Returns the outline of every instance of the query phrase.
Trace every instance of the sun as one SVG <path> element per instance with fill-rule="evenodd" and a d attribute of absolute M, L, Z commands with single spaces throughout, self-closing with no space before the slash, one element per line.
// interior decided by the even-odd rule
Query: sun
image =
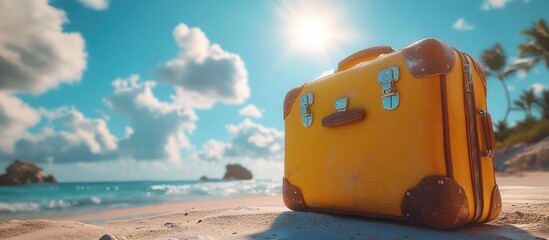
<path fill-rule="evenodd" d="M 337 5 L 332 2 L 295 0 L 296 1 L 281 1 L 281 5 L 278 6 L 278 13 L 283 21 L 281 25 L 284 40 L 289 48 L 290 53 L 311 53 L 325 55 L 335 51 L 343 44 L 354 39 L 354 31 L 351 30 L 352 23 L 346 22 L 348 15 L 342 9 L 343 5 Z"/>
<path fill-rule="evenodd" d="M 295 36 L 297 43 L 300 47 L 311 48 L 321 48 L 326 47 L 326 45 L 329 41 L 329 33 L 327 25 L 322 19 L 311 17 L 307 17 L 298 20 L 295 28 Z"/>

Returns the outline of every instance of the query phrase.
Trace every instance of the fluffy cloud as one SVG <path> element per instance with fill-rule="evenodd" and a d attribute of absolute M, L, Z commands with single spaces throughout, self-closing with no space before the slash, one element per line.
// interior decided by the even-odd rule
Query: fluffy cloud
<path fill-rule="evenodd" d="M 83 5 L 89 8 L 96 10 L 104 10 L 108 8 L 109 4 L 109 0 L 79 0 Z"/>
<path fill-rule="evenodd" d="M 165 63 L 161 64 L 157 70 L 159 81 L 166 83 L 173 84 L 176 88 L 179 100 L 179 103 L 194 108 L 210 108 L 217 102 L 228 104 L 236 104 L 243 103 L 250 95 L 250 89 L 248 85 L 248 74 L 244 63 L 239 55 L 228 52 L 224 50 L 217 44 L 211 44 L 205 33 L 198 28 L 190 28 L 184 24 L 179 24 L 173 31 L 174 37 L 181 51 L 177 57 Z"/>
<path fill-rule="evenodd" d="M 482 3 L 481 8 L 483 10 L 498 9 L 502 9 L 510 0 L 486 0 Z"/>
<path fill-rule="evenodd" d="M 160 101 L 154 94 L 152 90 L 155 86 L 155 82 L 149 81 L 139 82 L 139 76 L 133 75 L 126 79 L 116 79 L 112 84 L 116 91 L 110 96 L 104 99 L 104 101 L 110 109 L 128 118 L 131 123 L 131 128 L 126 128 L 126 137 L 118 142 L 119 147 L 118 152 L 122 158 L 128 158 L 140 160 L 146 160 L 167 159 L 172 161 L 176 161 L 180 160 L 180 149 L 190 147 L 190 144 L 185 134 L 190 134 L 195 128 L 195 123 L 198 119 L 194 112 L 189 108 L 185 108 L 179 105 L 172 103 Z"/>
<path fill-rule="evenodd" d="M 137 75 L 133 75 L 126 79 L 117 79 L 112 82 L 114 93 L 103 100 L 110 109 L 128 118 L 132 126 L 126 127 L 124 137 L 120 140 L 111 133 L 105 120 L 101 118 L 87 118 L 83 114 L 73 107 L 64 106 L 53 110 L 43 109 L 33 109 L 16 98 L 5 94 L 0 94 L 0 127 L 7 130 L 1 132 L 0 157 L 7 159 L 18 158 L 28 159 L 37 162 L 84 162 L 104 160 L 126 159 L 139 160 L 163 160 L 180 161 L 180 149 L 191 147 L 186 135 L 194 131 L 197 118 L 192 109 L 184 108 L 173 103 L 160 101 L 153 92 L 156 83 L 148 81 L 141 83 Z M 28 129 L 38 124 L 41 118 L 44 124 L 37 133 L 28 133 Z"/>
<path fill-rule="evenodd" d="M 252 104 L 248 104 L 239 111 L 239 114 L 243 116 L 258 118 L 260 118 L 262 117 L 262 113 L 256 106 Z"/>
<path fill-rule="evenodd" d="M 0 153 L 9 154 L 14 153 L 14 144 L 27 134 L 27 129 L 31 126 L 33 126 L 39 122 L 40 118 L 40 113 L 17 98 L 4 93 L 0 92 L 0 129 L 2 129 L 0 132 Z"/>
<path fill-rule="evenodd" d="M 459 18 L 453 25 L 452 27 L 457 30 L 462 31 L 470 31 L 475 29 L 475 26 L 468 23 L 463 19 L 465 18 Z"/>
<path fill-rule="evenodd" d="M 39 113 L 42 118 L 46 119 L 46 123 L 39 133 L 33 134 L 27 133 L 14 144 L 14 151 L 0 154 L 7 159 L 16 158 L 28 159 L 37 162 L 64 162 L 85 161 L 114 159 L 114 152 L 117 147 L 117 138 L 111 134 L 104 119 L 93 119 L 87 118 L 80 112 L 74 108 L 65 106 L 52 110 L 41 109 L 34 111 Z"/>
<path fill-rule="evenodd" d="M 212 139 L 206 142 L 203 146 L 201 151 L 197 153 L 193 156 L 197 159 L 209 161 L 214 161 L 221 160 L 225 158 L 225 154 L 226 150 L 231 146 L 229 144 Z"/>
<path fill-rule="evenodd" d="M 210 140 L 204 144 L 203 149 L 193 156 L 197 159 L 211 161 L 229 159 L 245 159 L 278 160 L 282 159 L 283 151 L 283 132 L 273 128 L 268 128 L 259 124 L 255 123 L 249 119 L 245 119 L 243 122 L 237 125 L 228 125 L 227 129 L 232 138 L 230 143 L 225 143 L 214 140 Z"/>
<path fill-rule="evenodd" d="M 546 88 L 545 85 L 544 85 L 540 83 L 533 83 L 531 87 L 534 91 L 534 93 L 538 94 L 542 92 Z"/>
<path fill-rule="evenodd" d="M 14 92 L 23 92 L 42 93 L 63 83 L 73 83 L 79 81 L 86 66 L 86 56 L 84 40 L 79 33 L 64 33 L 62 26 L 67 20 L 65 13 L 58 9 L 49 6 L 47 0 L 1 0 L 0 5 L 0 15 L 2 19 L 0 23 L 0 90 Z"/>

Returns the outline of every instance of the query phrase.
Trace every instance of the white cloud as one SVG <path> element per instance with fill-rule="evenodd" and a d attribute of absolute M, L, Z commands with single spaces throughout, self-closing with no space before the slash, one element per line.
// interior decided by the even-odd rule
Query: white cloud
<path fill-rule="evenodd" d="M 225 156 L 224 154 L 227 149 L 229 148 L 229 144 L 225 143 L 213 139 L 209 139 L 202 147 L 202 151 L 195 154 L 195 157 L 201 160 L 212 161 L 222 160 Z"/>
<path fill-rule="evenodd" d="M 27 134 L 27 129 L 32 126 L 36 125 L 40 119 L 40 113 L 23 102 L 18 98 L 14 97 L 0 91 L 0 140 L 0 153 L 9 154 L 14 153 L 14 144 Z"/>
<path fill-rule="evenodd" d="M 10 153 L 6 153 L 0 154 L 6 158 L 22 158 L 37 162 L 72 162 L 114 159 L 114 152 L 117 148 L 117 139 L 109 130 L 104 119 L 95 119 L 87 118 L 80 112 L 73 107 L 64 106 L 53 110 L 41 109 L 37 110 L 43 118 L 47 120 L 45 124 L 37 134 L 27 133 L 14 144 L 14 151 Z"/>
<path fill-rule="evenodd" d="M 219 160 L 235 159 L 240 160 L 244 159 L 265 160 L 281 160 L 283 153 L 283 141 L 284 133 L 276 129 L 263 126 L 254 122 L 246 118 L 243 122 L 237 125 L 228 125 L 227 129 L 232 138 L 229 143 L 225 143 L 215 140 L 210 140 L 204 145 L 202 150 L 195 153 L 193 157 L 197 159 L 210 161 Z"/>
<path fill-rule="evenodd" d="M 542 91 L 546 89 L 545 85 L 544 85 L 540 83 L 534 83 L 533 85 L 532 83 L 531 89 L 535 90 L 534 91 L 534 93 L 538 94 L 542 92 Z"/>
<path fill-rule="evenodd" d="M 239 114 L 243 116 L 258 118 L 260 118 L 262 117 L 262 113 L 256 106 L 252 104 L 248 104 L 239 111 Z"/>
<path fill-rule="evenodd" d="M 506 4 L 512 1 L 513 0 L 484 0 L 484 1 L 481 6 L 481 9 L 485 11 L 492 9 L 500 9 L 504 8 Z"/>
<path fill-rule="evenodd" d="M 463 19 L 465 18 L 459 18 L 453 25 L 452 27 L 457 30 L 462 31 L 470 31 L 475 29 L 475 26 L 468 23 Z"/>
<path fill-rule="evenodd" d="M 67 106 L 54 109 L 53 111 L 41 109 L 41 113 L 50 121 L 55 121 L 59 123 L 64 127 L 71 131 L 63 134 L 69 139 L 77 141 L 77 144 L 85 144 L 89 149 L 91 153 L 95 154 L 107 151 L 111 151 L 117 149 L 117 138 L 112 135 L 109 130 L 104 119 L 91 119 L 87 118 L 80 112 L 73 107 L 65 107 Z"/>
<path fill-rule="evenodd" d="M 195 123 L 198 119 L 193 110 L 171 102 L 164 102 L 159 100 L 152 91 L 156 84 L 151 81 L 140 82 L 138 75 L 133 75 L 126 79 L 116 79 L 112 83 L 115 90 L 112 95 L 104 99 L 104 101 L 110 109 L 128 118 L 131 123 L 131 128 L 126 130 L 126 137 L 118 142 L 119 148 L 118 153 L 121 157 L 140 160 L 160 160 L 180 161 L 180 149 L 191 147 L 186 135 L 189 134 L 195 129 Z"/>
<path fill-rule="evenodd" d="M 335 70 L 333 69 L 328 69 L 330 70 L 326 70 L 320 73 L 315 79 L 317 79 L 333 74 Z"/>
<path fill-rule="evenodd" d="M 49 6 L 47 0 L 19 0 L 15 1 L 3 0 L 0 4 L 0 15 L 2 19 L 0 23 L 0 72 L 2 76 L 0 83 L 0 90 L 15 92 L 23 92 L 42 93 L 63 83 L 74 83 L 79 81 L 86 66 L 86 56 L 84 40 L 79 33 L 69 33 L 63 32 L 63 24 L 68 21 L 65 12 Z"/>
<path fill-rule="evenodd" d="M 530 68 L 531 67 L 535 64 L 535 60 L 532 58 L 521 58 L 515 57 L 513 61 L 512 65 L 508 66 L 505 70 L 512 69 L 518 69 L 516 72 L 516 76 L 520 79 L 525 79 L 528 75 L 528 71 L 527 71 L 522 68 L 526 67 Z"/>
<path fill-rule="evenodd" d="M 150 81 L 140 82 L 138 75 L 133 75 L 126 79 L 117 79 L 112 82 L 114 93 L 103 100 L 111 110 L 125 116 L 129 119 L 131 126 L 126 126 L 123 138 L 119 139 L 112 134 L 104 118 L 88 118 L 82 113 L 73 107 L 65 106 L 51 110 L 45 109 L 36 110 L 23 103 L 19 99 L 0 92 L 0 128 L 9 130 L 0 132 L 2 139 L 0 146 L 0 157 L 7 158 L 22 158 L 37 162 L 85 162 L 103 160 L 129 159 L 134 160 L 165 160 L 176 162 L 180 161 L 180 150 L 191 147 L 186 135 L 191 133 L 195 128 L 195 123 L 198 119 L 192 109 L 182 107 L 171 102 L 160 101 L 153 93 L 155 83 Z M 38 133 L 28 133 L 28 129 L 40 122 L 41 117 L 46 123 L 40 128 Z"/>
<path fill-rule="evenodd" d="M 244 63 L 239 55 L 225 51 L 217 44 L 211 44 L 209 40 L 201 29 L 197 28 L 190 28 L 186 25 L 181 23 L 174 29 L 173 34 L 176 41 L 181 50 L 177 57 L 160 65 L 157 70 L 159 81 L 172 84 L 176 87 L 179 103 L 192 108 L 210 108 L 217 102 L 228 104 L 239 104 L 244 102 L 250 95 L 250 89 L 248 85 L 248 74 Z"/>
<path fill-rule="evenodd" d="M 517 74 L 517 78 L 522 79 L 526 78 L 528 76 L 528 72 L 524 70 L 519 70 L 515 73 Z"/>
<path fill-rule="evenodd" d="M 511 85 L 508 85 L 507 87 L 508 91 L 514 91 L 515 90 L 515 86 Z"/>
<path fill-rule="evenodd" d="M 108 8 L 109 6 L 109 0 L 79 0 L 83 5 L 89 8 L 96 10 L 104 10 Z"/>
<path fill-rule="evenodd" d="M 249 119 L 245 119 L 243 122 L 237 125 L 228 125 L 227 129 L 232 138 L 230 147 L 225 152 L 227 156 L 269 159 L 280 159 L 282 155 L 283 138 L 284 134 L 283 132 L 273 128 L 268 128 L 262 125 L 255 123 Z"/>

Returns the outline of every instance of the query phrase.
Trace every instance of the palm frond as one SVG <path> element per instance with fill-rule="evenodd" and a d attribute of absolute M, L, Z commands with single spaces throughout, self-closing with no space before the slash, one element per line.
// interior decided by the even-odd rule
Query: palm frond
<path fill-rule="evenodd" d="M 544 54 L 543 49 L 542 49 L 537 45 L 533 42 L 527 42 L 529 43 L 524 43 L 518 46 L 519 52 L 519 58 L 530 57 L 534 57 L 541 56 Z"/>
<path fill-rule="evenodd" d="M 483 65 L 487 67 L 488 69 L 492 71 L 497 72 L 501 71 L 506 64 L 506 56 L 503 49 L 499 43 L 496 43 L 493 48 L 483 51 L 481 55 L 481 59 L 483 63 Z"/>
<path fill-rule="evenodd" d="M 515 60 L 512 64 L 504 68 L 503 72 L 503 76 L 505 77 L 509 77 L 511 75 L 515 74 L 520 71 L 522 71 L 529 72 L 533 66 L 535 66 L 539 60 L 539 58 L 520 58 Z"/>

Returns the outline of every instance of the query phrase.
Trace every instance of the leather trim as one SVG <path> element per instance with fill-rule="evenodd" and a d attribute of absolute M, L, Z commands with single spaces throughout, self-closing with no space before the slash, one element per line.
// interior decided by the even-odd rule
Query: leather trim
<path fill-rule="evenodd" d="M 495 154 L 495 135 L 493 129 L 493 125 L 490 113 L 486 112 L 486 115 L 482 115 L 483 131 L 487 150 L 490 150 L 490 155 L 486 157 L 493 158 Z"/>
<path fill-rule="evenodd" d="M 402 50 L 407 67 L 412 75 L 417 78 L 446 74 L 450 73 L 453 71 L 456 60 L 455 55 L 450 46 L 434 38 L 427 38 L 411 44 L 403 48 Z"/>
<path fill-rule="evenodd" d="M 283 119 L 285 119 L 290 112 L 292 106 L 295 100 L 301 91 L 301 90 L 305 84 L 303 84 L 299 86 L 292 89 L 288 91 L 285 97 L 283 105 Z"/>
<path fill-rule="evenodd" d="M 475 97 L 475 90 L 473 82 L 470 85 L 470 91 L 467 91 L 467 83 L 465 67 L 463 67 L 463 89 L 465 102 L 466 128 L 468 147 L 470 170 L 473 193 L 475 209 L 473 221 L 478 221 L 481 216 L 483 211 L 483 207 L 482 174 L 480 167 L 480 154 L 478 142 L 478 136 L 476 116 Z M 461 56 L 462 66 L 465 66 L 466 62 L 470 67 L 469 61 L 464 54 L 456 49 Z"/>
<path fill-rule="evenodd" d="M 401 204 L 401 212 L 406 221 L 414 225 L 438 229 L 445 229 L 461 227 L 468 223 L 469 215 L 469 209 L 466 195 L 464 190 L 455 180 L 442 176 L 428 176 L 422 179 L 420 183 L 407 191 L 404 195 Z"/>
<path fill-rule="evenodd" d="M 366 48 L 351 55 L 339 62 L 337 71 L 335 72 L 340 72 L 351 68 L 359 63 L 367 61 L 372 60 L 378 57 L 382 54 L 386 54 L 391 53 L 395 51 L 392 47 L 388 46 L 376 46 L 374 47 Z"/>
<path fill-rule="evenodd" d="M 334 127 L 341 126 L 357 122 L 363 120 L 365 117 L 365 110 L 361 108 L 357 108 L 359 109 L 354 109 L 338 112 L 333 113 L 327 116 L 322 119 L 322 126 L 325 127 Z"/>
<path fill-rule="evenodd" d="M 446 75 L 440 75 L 440 89 L 441 95 L 442 117 L 443 132 L 444 150 L 444 156 L 446 168 L 446 173 L 448 178 L 454 178 L 453 169 L 452 159 L 450 134 L 449 125 L 448 100 L 447 93 L 447 80 Z"/>
<path fill-rule="evenodd" d="M 491 199 L 490 209 L 488 215 L 487 219 L 483 222 L 488 222 L 493 220 L 497 218 L 501 212 L 502 210 L 502 201 L 498 185 L 497 184 L 494 188 Z"/>
<path fill-rule="evenodd" d="M 283 177 L 283 187 L 282 185 L 283 200 L 284 204 L 290 209 L 296 211 L 307 211 L 307 209 L 301 193 L 300 189 L 292 185 L 287 179 Z"/>
<path fill-rule="evenodd" d="M 400 216 L 387 215 L 383 214 L 366 213 L 364 212 L 352 211 L 335 209 L 321 208 L 308 208 L 309 211 L 316 212 L 330 214 L 335 214 L 352 215 L 371 218 L 379 219 L 383 219 L 400 221 L 404 221 L 404 218 Z"/>

